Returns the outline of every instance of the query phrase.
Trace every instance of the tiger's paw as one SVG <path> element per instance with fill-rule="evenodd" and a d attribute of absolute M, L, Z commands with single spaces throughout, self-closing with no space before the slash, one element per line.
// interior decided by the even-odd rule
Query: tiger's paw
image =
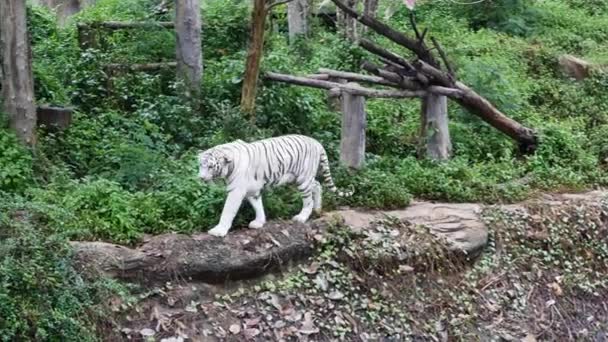
<path fill-rule="evenodd" d="M 212 229 L 207 232 L 208 234 L 219 237 L 224 237 L 227 233 L 229 229 L 229 227 L 225 227 L 218 225 Z"/>
<path fill-rule="evenodd" d="M 297 215 L 293 217 L 292 220 L 296 222 L 305 223 L 307 220 L 309 218 L 302 215 Z"/>
<path fill-rule="evenodd" d="M 249 228 L 254 229 L 259 229 L 263 227 L 265 223 L 265 221 L 261 221 L 256 220 L 249 222 Z"/>

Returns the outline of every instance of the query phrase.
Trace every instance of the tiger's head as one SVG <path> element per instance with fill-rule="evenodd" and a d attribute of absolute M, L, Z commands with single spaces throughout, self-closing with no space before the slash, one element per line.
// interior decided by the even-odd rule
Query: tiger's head
<path fill-rule="evenodd" d="M 231 161 L 229 157 L 223 152 L 216 149 L 211 149 L 204 151 L 199 151 L 198 156 L 199 171 L 197 176 L 202 180 L 208 182 L 218 178 L 223 178 L 227 176 L 229 172 L 229 168 Z"/>

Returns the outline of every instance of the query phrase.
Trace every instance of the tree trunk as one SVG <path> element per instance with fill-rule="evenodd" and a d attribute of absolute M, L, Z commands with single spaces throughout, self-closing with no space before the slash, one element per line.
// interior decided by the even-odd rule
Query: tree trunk
<path fill-rule="evenodd" d="M 451 154 L 452 147 L 448 125 L 447 104 L 447 96 L 437 95 L 429 93 L 422 101 L 421 116 L 421 134 L 420 139 L 425 148 L 427 157 L 434 160 L 448 160 Z"/>
<path fill-rule="evenodd" d="M 2 53 L 2 85 L 3 111 L 9 115 L 10 125 L 22 142 L 33 147 L 36 143 L 36 113 L 31 55 L 26 19 L 26 6 L 24 0 L 1 0 L 0 5 L 0 49 Z"/>
<path fill-rule="evenodd" d="M 255 111 L 255 101 L 257 90 L 257 83 L 259 75 L 260 67 L 263 51 L 265 25 L 265 21 L 267 13 L 265 0 L 254 0 L 254 5 L 251 22 L 251 35 L 246 63 L 241 98 L 241 111 L 249 115 L 252 120 L 255 120 L 254 109 Z"/>
<path fill-rule="evenodd" d="M 379 0 L 364 0 L 364 15 L 374 18 L 375 18 L 377 13 Z M 363 32 L 367 32 L 368 28 L 367 26 L 363 26 Z"/>
<path fill-rule="evenodd" d="M 352 17 L 347 15 L 345 19 L 344 20 L 344 29 L 345 35 L 349 40 L 353 41 L 357 41 L 358 37 L 357 26 L 357 21 L 356 19 Z M 347 0 L 349 7 L 354 8 L 356 7 L 359 0 Z"/>
<path fill-rule="evenodd" d="M 298 38 L 302 36 L 306 36 L 308 33 L 309 0 L 293 0 L 287 4 L 288 14 L 289 42 L 293 44 Z"/>
<path fill-rule="evenodd" d="M 363 167 L 364 161 L 366 137 L 366 124 L 365 97 L 359 95 L 355 95 L 348 92 L 342 92 L 342 122 L 341 133 L 340 160 L 345 166 L 356 169 Z M 355 82 L 348 85 L 358 86 Z"/>
<path fill-rule="evenodd" d="M 176 40 L 177 74 L 179 79 L 183 81 L 186 88 L 186 95 L 189 97 L 195 97 L 199 94 L 203 69 L 201 41 L 201 29 L 200 6 L 199 0 L 178 0 L 175 5 L 176 13 L 175 22 Z"/>

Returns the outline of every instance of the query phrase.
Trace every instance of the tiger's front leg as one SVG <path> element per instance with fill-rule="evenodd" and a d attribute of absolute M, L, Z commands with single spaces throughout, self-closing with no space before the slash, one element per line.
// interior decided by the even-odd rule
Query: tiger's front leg
<path fill-rule="evenodd" d="M 236 215 L 245 196 L 246 191 L 238 189 L 235 189 L 229 192 L 221 215 L 220 222 L 212 229 L 207 232 L 211 235 L 222 237 L 225 236 L 231 227 L 233 221 Z"/>

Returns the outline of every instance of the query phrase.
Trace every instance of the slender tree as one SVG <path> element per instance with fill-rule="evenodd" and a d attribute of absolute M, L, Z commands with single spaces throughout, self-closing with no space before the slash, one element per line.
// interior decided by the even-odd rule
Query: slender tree
<path fill-rule="evenodd" d="M 255 120 L 254 109 L 255 111 L 255 99 L 257 92 L 257 87 L 263 51 L 266 17 L 270 10 L 276 6 L 282 4 L 287 3 L 291 0 L 254 0 L 251 21 L 251 28 L 250 39 L 245 69 L 245 73 L 242 87 L 241 102 L 241 111 L 249 115 L 251 120 Z"/>
<path fill-rule="evenodd" d="M 0 49 L 2 53 L 2 97 L 2 110 L 9 115 L 10 126 L 16 133 L 22 142 L 33 147 L 36 143 L 36 123 L 37 119 L 35 105 L 31 49 L 28 36 L 26 17 L 26 5 L 24 0 L 1 0 L 0 5 Z"/>
<path fill-rule="evenodd" d="M 184 82 L 187 97 L 195 97 L 199 93 L 203 70 L 201 39 L 201 28 L 200 5 L 199 0 L 175 0 L 175 7 L 176 14 L 175 19 L 175 29 L 177 40 L 176 48 L 177 64 L 177 72 L 178 78 Z"/>
<path fill-rule="evenodd" d="M 293 0 L 288 3 L 288 17 L 289 39 L 291 44 L 301 36 L 306 36 L 308 33 L 308 19 L 310 7 L 309 0 Z"/>

